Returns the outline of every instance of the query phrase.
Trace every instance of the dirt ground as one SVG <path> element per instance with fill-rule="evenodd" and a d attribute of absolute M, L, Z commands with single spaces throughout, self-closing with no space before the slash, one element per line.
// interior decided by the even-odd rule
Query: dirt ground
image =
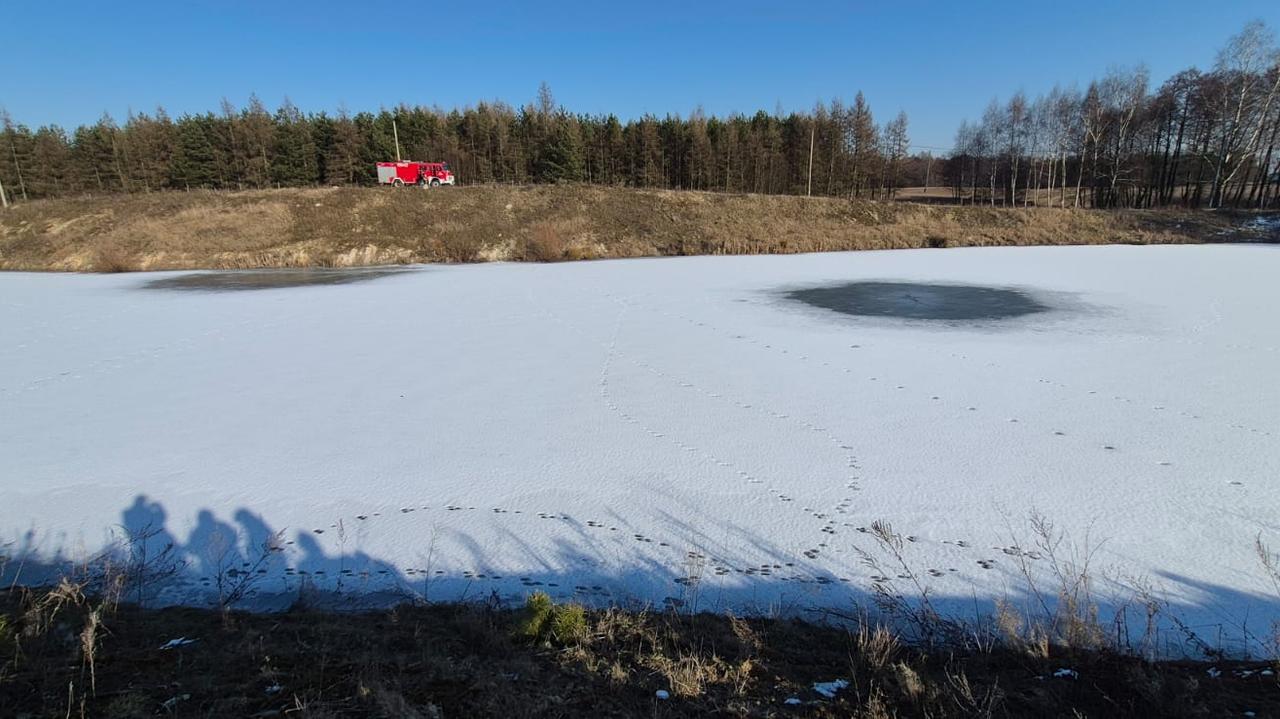
<path fill-rule="evenodd" d="M 566 605 L 505 609 L 483 604 L 416 606 L 374 613 L 326 614 L 299 608 L 280 614 L 246 614 L 182 608 L 151 610 L 103 604 L 67 588 L 48 593 L 0 592 L 0 713 L 14 717 L 274 717 L 683 717 L 687 716 L 944 717 L 1208 717 L 1280 715 L 1280 688 L 1271 662 L 1150 662 L 1100 651 L 1075 651 L 1055 647 L 1045 653 L 1009 647 L 930 649 L 906 644 L 887 631 L 856 624 L 634 610 L 585 611 Z"/>

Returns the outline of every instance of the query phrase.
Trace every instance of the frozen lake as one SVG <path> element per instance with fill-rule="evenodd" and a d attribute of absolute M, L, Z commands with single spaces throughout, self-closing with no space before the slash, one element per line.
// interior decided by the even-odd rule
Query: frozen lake
<path fill-rule="evenodd" d="M 1280 246 L 1110 247 L 921 250 L 770 257 L 700 257 L 542 265 L 435 266 L 339 277 L 317 274 L 0 275 L 0 532 L 7 580 L 37 581 L 58 566 L 90 557 L 127 533 L 148 535 L 152 552 L 171 544 L 185 568 L 156 592 L 162 601 L 207 602 L 228 568 L 254 572 L 252 606 L 279 606 L 304 591 L 340 590 L 343 597 L 515 598 L 535 588 L 590 602 L 663 601 L 691 608 L 787 611 L 865 603 L 875 575 L 858 550 L 881 556 L 864 529 L 882 519 L 910 538 L 903 553 L 939 600 L 967 611 L 1001 597 L 1027 600 L 1014 544 L 1030 548 L 1029 512 L 1038 511 L 1069 535 L 1064 547 L 1090 545 L 1100 594 L 1138 578 L 1152 585 L 1183 620 L 1215 636 L 1280 618 L 1276 594 L 1252 549 L 1257 534 L 1280 546 Z M 257 548 L 279 531 L 283 549 L 259 564 Z M 1046 572 L 1046 558 L 1029 559 L 1032 572 Z"/>

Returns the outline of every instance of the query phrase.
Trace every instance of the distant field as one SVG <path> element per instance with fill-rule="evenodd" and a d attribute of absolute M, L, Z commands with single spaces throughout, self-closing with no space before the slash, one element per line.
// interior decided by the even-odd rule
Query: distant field
<path fill-rule="evenodd" d="M 822 198 L 641 190 L 574 185 L 544 186 L 483 186 L 429 191 L 370 188 L 291 189 L 242 192 L 172 192 L 31 202 L 0 214 L 0 270 L 113 271 L 211 268 L 299 267 L 511 260 L 545 261 L 650 256 L 720 254 L 788 254 L 801 252 L 957 246 L 1193 243 L 1220 236 L 1237 219 L 1222 213 L 1163 211 L 1099 211 L 945 206 L 906 202 L 888 203 Z M 929 198 L 950 193 L 946 188 L 931 188 Z"/>
<path fill-rule="evenodd" d="M 954 188 L 948 186 L 906 187 L 898 189 L 894 196 L 897 201 L 922 202 L 969 203 L 973 201 L 973 194 L 966 188 L 958 198 Z M 1028 200 L 1032 206 L 1043 207 L 1073 207 L 1075 203 L 1075 186 L 1069 186 L 1064 197 L 1061 188 L 1033 190 L 1023 190 L 1019 192 L 1017 206 L 1021 207 Z M 979 187 L 978 204 L 990 206 L 990 200 L 984 187 Z M 1003 189 L 998 187 L 995 203 L 997 207 L 1003 206 Z M 1088 188 L 1082 190 L 1082 203 L 1087 201 Z"/>
<path fill-rule="evenodd" d="M 939 203 L 968 204 L 973 201 L 973 195 L 967 187 L 958 198 L 954 188 L 947 186 L 932 186 L 927 188 L 918 186 L 899 188 L 893 198 L 898 201 Z M 1069 185 L 1064 195 L 1061 188 L 1032 190 L 1024 189 L 1019 192 L 1017 205 L 1021 206 L 1028 200 L 1033 207 L 1073 207 L 1075 203 L 1075 186 Z M 979 186 L 977 203 L 991 206 L 986 188 Z M 1179 202 L 1184 196 L 1184 187 L 1180 186 L 1173 190 L 1173 198 Z M 998 187 L 995 206 L 1002 206 L 1003 189 Z M 1087 203 L 1088 187 L 1082 189 L 1081 202 Z M 1253 190 L 1254 185 L 1251 183 L 1245 186 L 1247 192 Z"/>

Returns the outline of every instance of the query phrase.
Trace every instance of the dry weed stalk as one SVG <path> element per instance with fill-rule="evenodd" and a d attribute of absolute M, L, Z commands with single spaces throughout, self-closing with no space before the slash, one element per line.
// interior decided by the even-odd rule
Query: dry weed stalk
<path fill-rule="evenodd" d="M 1028 517 L 1033 539 L 1030 549 L 1025 548 L 1017 533 L 1011 529 L 1012 544 L 1004 553 L 1012 557 L 1030 596 L 1038 608 L 1038 615 L 1023 617 L 1008 601 L 998 604 L 997 626 L 1006 639 L 1034 656 L 1048 657 L 1050 645 L 1060 645 L 1070 649 L 1096 649 L 1105 645 L 1107 632 L 1099 623 L 1099 609 L 1094 597 L 1092 563 L 1102 544 L 1091 542 L 1092 526 L 1087 530 L 1082 544 L 1077 544 L 1038 511 L 1033 510 Z M 1032 561 L 1045 562 L 1053 583 L 1052 588 L 1045 588 Z"/>
<path fill-rule="evenodd" d="M 284 552 L 284 529 L 266 537 L 254 551 L 247 566 L 235 566 L 240 557 L 238 550 L 239 540 L 235 537 L 224 537 L 218 542 L 211 542 L 215 572 L 214 581 L 218 594 L 218 605 L 225 619 L 233 608 L 253 594 L 263 575 L 261 571 L 273 558 L 276 554 Z"/>
<path fill-rule="evenodd" d="M 854 636 L 856 654 L 873 673 L 883 672 L 897 657 L 901 648 L 901 644 L 896 634 L 884 625 L 878 624 L 873 627 L 870 623 L 864 621 L 859 623 L 857 632 Z"/>
<path fill-rule="evenodd" d="M 872 587 L 875 604 L 884 612 L 906 621 L 925 645 L 931 647 L 946 643 L 963 642 L 962 624 L 945 617 L 936 609 L 931 599 L 932 592 L 907 560 L 905 553 L 905 538 L 894 531 L 888 522 L 878 519 L 870 526 L 870 533 L 880 550 L 889 555 L 896 569 L 885 568 L 876 556 L 861 549 L 856 549 L 862 563 L 876 574 Z M 894 580 L 895 576 L 908 582 L 911 590 L 910 599 L 901 591 Z"/>
<path fill-rule="evenodd" d="M 90 674 L 90 682 L 92 694 L 97 695 L 97 684 L 96 661 L 101 631 L 103 631 L 102 621 L 103 605 L 90 608 L 86 615 L 84 626 L 79 636 L 83 660 L 88 666 Z"/>
<path fill-rule="evenodd" d="M 987 687 L 981 689 L 975 688 L 964 671 L 948 669 L 946 675 L 949 696 L 964 716 L 989 718 L 994 716 L 1003 699 L 1003 693 L 999 688 L 998 681 Z"/>
<path fill-rule="evenodd" d="M 1269 545 L 1264 542 L 1261 532 L 1255 537 L 1255 551 L 1267 577 L 1272 582 L 1277 598 L 1280 598 L 1280 555 L 1272 551 Z M 1280 617 L 1272 620 L 1271 629 L 1271 636 L 1265 640 L 1273 659 L 1280 661 Z"/>

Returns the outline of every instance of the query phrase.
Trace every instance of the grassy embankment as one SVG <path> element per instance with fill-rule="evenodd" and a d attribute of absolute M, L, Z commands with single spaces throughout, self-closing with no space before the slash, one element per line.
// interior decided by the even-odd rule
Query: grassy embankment
<path fill-rule="evenodd" d="M 1202 242 L 1231 227 L 1232 217 L 1217 213 L 1168 211 L 1103 211 L 942 206 L 794 197 L 641 190 L 572 185 L 568 186 L 483 186 L 426 191 L 379 188 L 294 189 L 239 192 L 174 192 L 41 201 L 22 204 L 0 215 L 0 269 L 78 271 L 337 266 L 431 262 L 518 260 L 547 261 L 596 258 L 712 254 L 754 254 L 955 246 Z"/>

